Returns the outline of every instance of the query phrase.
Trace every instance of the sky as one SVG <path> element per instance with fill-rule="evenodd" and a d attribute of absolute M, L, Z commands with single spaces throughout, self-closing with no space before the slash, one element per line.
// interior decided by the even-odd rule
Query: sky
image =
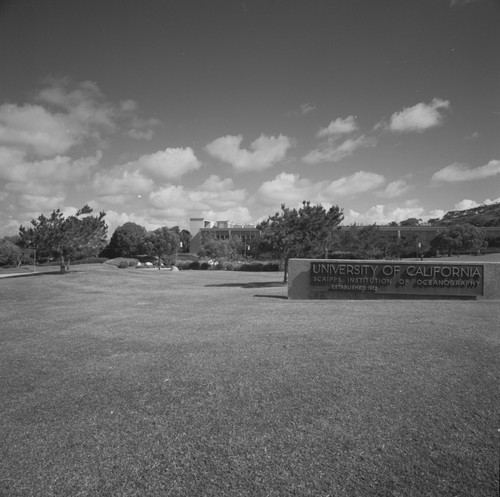
<path fill-rule="evenodd" d="M 415 217 L 425 221 L 453 210 L 500 202 L 500 1 L 491 0 L 0 0 L 0 236 L 17 234 L 19 226 L 58 207 L 68 216 L 87 203 L 96 211 L 105 211 L 110 233 L 129 220 L 152 230 L 161 226 L 188 228 L 190 216 L 253 225 L 280 210 L 281 203 L 296 208 L 304 201 L 342 208 L 345 224 L 383 224 Z"/>

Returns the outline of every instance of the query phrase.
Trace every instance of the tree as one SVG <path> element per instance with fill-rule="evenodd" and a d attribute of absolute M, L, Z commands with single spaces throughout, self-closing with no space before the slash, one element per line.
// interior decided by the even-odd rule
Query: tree
<path fill-rule="evenodd" d="M 190 242 L 192 237 L 190 232 L 188 230 L 184 229 L 182 230 L 181 230 L 179 235 L 180 237 L 180 243 L 182 244 L 181 248 L 181 252 L 184 253 L 189 253 L 190 249 Z"/>
<path fill-rule="evenodd" d="M 107 225 L 104 220 L 105 212 L 100 212 L 98 216 L 89 215 L 94 211 L 86 204 L 82 209 L 78 210 L 76 214 L 65 218 L 62 212 L 58 209 L 53 211 L 49 218 L 42 214 L 38 218 L 31 221 L 32 227 L 26 228 L 22 226 L 19 228 L 20 246 L 47 252 L 60 260 L 61 272 L 69 270 L 70 261 L 76 254 L 97 255 L 106 244 Z"/>
<path fill-rule="evenodd" d="M 434 236 L 431 242 L 431 248 L 436 251 L 444 252 L 451 256 L 454 253 L 460 254 L 465 252 L 474 253 L 478 253 L 487 246 L 485 231 L 470 224 L 457 224 L 443 230 Z"/>
<path fill-rule="evenodd" d="M 400 222 L 400 226 L 419 226 L 422 221 L 422 219 L 413 218 L 409 218 Z"/>
<path fill-rule="evenodd" d="M 363 258 L 369 258 L 371 259 L 380 258 L 385 251 L 385 241 L 383 235 L 382 235 L 378 226 L 375 224 L 361 227 L 357 232 L 358 254 Z"/>
<path fill-rule="evenodd" d="M 105 251 L 105 255 L 111 257 L 132 257 L 139 254 L 145 236 L 147 232 L 144 227 L 132 222 L 128 222 L 123 225 L 116 228 Z"/>
<path fill-rule="evenodd" d="M 291 209 L 282 204 L 281 210 L 258 225 L 261 232 L 261 245 L 276 253 L 283 265 L 284 273 L 284 284 L 288 278 L 288 261 L 290 257 L 313 257 L 324 256 L 328 253 L 329 247 L 333 240 L 334 234 L 343 218 L 342 210 L 337 206 L 333 206 L 327 211 L 320 204 L 312 206 L 309 201 L 304 201 L 299 209 Z"/>
<path fill-rule="evenodd" d="M 214 236 L 204 236 L 202 241 L 201 248 L 198 254 L 201 257 L 208 257 L 217 263 L 223 260 L 233 260 L 242 251 L 242 241 L 236 238 L 226 239 L 219 239 Z"/>
<path fill-rule="evenodd" d="M 374 259 L 398 256 L 401 243 L 400 237 L 394 237 L 380 230 L 379 226 L 374 224 L 366 226 L 358 226 L 354 225 L 350 227 L 344 228 L 338 231 L 336 237 L 336 245 L 339 250 L 337 253 L 343 254 L 345 258 Z"/>
<path fill-rule="evenodd" d="M 19 265 L 22 259 L 22 252 L 21 248 L 6 237 L 0 240 L 0 266 L 5 265 L 12 265 L 16 264 Z"/>
<path fill-rule="evenodd" d="M 465 224 L 469 224 L 480 227 L 500 226 L 500 203 L 494 203 L 496 204 L 482 205 L 474 208 L 458 211 L 450 211 L 444 215 L 440 222 L 442 225 Z"/>
<path fill-rule="evenodd" d="M 167 227 L 161 227 L 156 230 L 148 232 L 144 237 L 142 246 L 144 251 L 149 255 L 157 257 L 158 261 L 158 269 L 161 269 L 161 259 L 165 256 L 170 256 L 175 253 L 179 246 L 179 235 L 174 230 Z"/>
<path fill-rule="evenodd" d="M 175 226 L 171 229 L 174 231 L 178 234 L 180 241 L 179 251 L 183 253 L 189 253 L 190 247 L 191 235 L 189 231 L 185 229 L 180 230 L 180 226 Z"/>

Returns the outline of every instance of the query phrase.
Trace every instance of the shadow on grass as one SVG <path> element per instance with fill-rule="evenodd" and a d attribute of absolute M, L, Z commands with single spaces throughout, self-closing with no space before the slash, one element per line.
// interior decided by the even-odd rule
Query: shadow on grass
<path fill-rule="evenodd" d="M 48 275 L 61 274 L 59 270 L 55 271 L 36 271 L 38 272 L 14 273 L 0 274 L 0 278 L 5 278 L 24 277 L 31 277 L 35 276 Z M 2 493 L 0 496 L 1 497 Z"/>
<path fill-rule="evenodd" d="M 253 296 L 259 298 L 266 298 L 277 299 L 288 300 L 288 298 L 287 296 L 273 295 L 261 295 L 257 294 Z"/>
<path fill-rule="evenodd" d="M 205 285 L 205 287 L 231 287 L 250 288 L 248 289 L 255 288 L 263 288 L 282 287 L 285 285 L 281 282 L 252 282 L 250 283 L 231 283 L 215 284 Z"/>

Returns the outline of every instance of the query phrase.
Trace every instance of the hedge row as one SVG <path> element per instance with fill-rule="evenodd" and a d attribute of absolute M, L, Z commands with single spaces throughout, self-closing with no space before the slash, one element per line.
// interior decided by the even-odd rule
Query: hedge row
<path fill-rule="evenodd" d="M 259 262 L 245 263 L 219 262 L 217 265 L 213 266 L 207 262 L 191 261 L 178 261 L 177 266 L 180 270 L 209 270 L 242 271 L 260 272 L 273 271 L 280 271 L 279 264 L 275 262 L 263 263 Z"/>
<path fill-rule="evenodd" d="M 71 266 L 75 265 L 90 264 L 100 264 L 105 262 L 109 260 L 107 258 L 97 257 L 90 257 L 92 258 L 88 258 L 77 260 L 70 260 L 70 264 Z M 37 263 L 38 265 L 43 266 L 60 266 L 60 261 L 51 261 L 53 262 L 41 263 L 42 264 Z"/>

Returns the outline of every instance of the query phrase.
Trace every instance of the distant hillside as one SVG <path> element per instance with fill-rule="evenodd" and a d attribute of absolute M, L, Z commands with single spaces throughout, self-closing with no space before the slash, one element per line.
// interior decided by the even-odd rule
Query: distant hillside
<path fill-rule="evenodd" d="M 444 226 L 454 224 L 459 224 L 468 223 L 480 227 L 493 227 L 500 226 L 500 203 L 494 203 L 496 204 L 484 205 L 471 209 L 455 211 L 450 211 L 440 219 L 435 219 L 429 220 L 429 223 L 438 226 Z"/>

